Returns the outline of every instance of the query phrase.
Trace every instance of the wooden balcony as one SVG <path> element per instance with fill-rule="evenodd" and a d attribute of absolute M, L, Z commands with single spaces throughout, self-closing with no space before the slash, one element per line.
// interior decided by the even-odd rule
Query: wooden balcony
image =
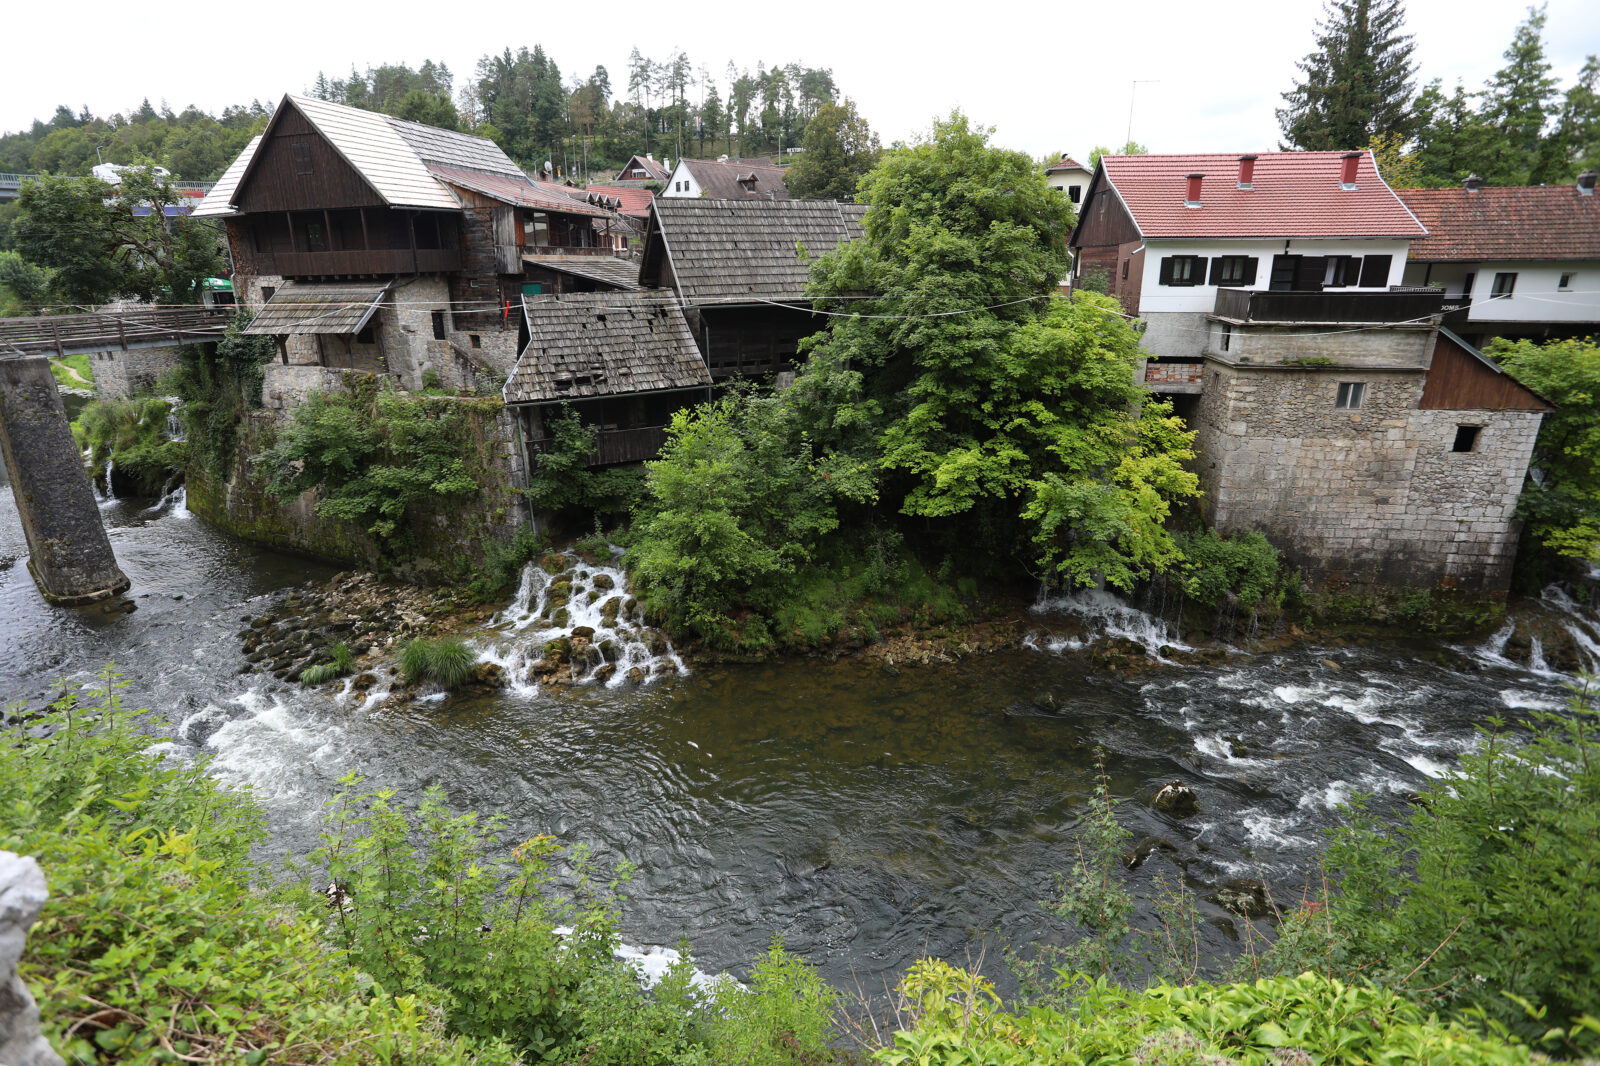
<path fill-rule="evenodd" d="M 391 275 L 451 272 L 462 269 L 462 256 L 456 249 L 386 249 L 382 250 L 361 250 L 258 253 L 256 259 L 259 273 L 295 277 Z"/>
<path fill-rule="evenodd" d="M 595 247 L 583 246 L 526 244 L 518 247 L 518 251 L 523 255 L 580 256 L 614 256 L 618 254 L 611 247 Z"/>
<path fill-rule="evenodd" d="M 655 426 L 600 431 L 596 437 L 595 448 L 589 459 L 589 466 L 603 466 L 646 461 L 657 458 L 666 438 L 666 426 Z M 554 443 L 548 439 L 535 439 L 528 442 L 530 448 L 537 452 L 548 452 Z"/>
<path fill-rule="evenodd" d="M 1385 291 L 1343 292 L 1330 289 L 1318 292 L 1270 291 L 1224 288 L 1218 290 L 1213 312 L 1216 316 L 1241 322 L 1280 323 L 1310 322 L 1323 323 L 1392 323 L 1423 322 L 1443 312 L 1444 292 L 1438 288 L 1415 287 Z"/>

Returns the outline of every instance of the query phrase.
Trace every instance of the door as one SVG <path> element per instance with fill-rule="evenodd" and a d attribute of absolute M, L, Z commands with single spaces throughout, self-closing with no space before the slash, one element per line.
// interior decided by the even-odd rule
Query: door
<path fill-rule="evenodd" d="M 1299 271 L 1301 255 L 1274 255 L 1268 291 L 1292 291 L 1295 287 L 1295 280 Z"/>
<path fill-rule="evenodd" d="M 1319 292 L 1323 290 L 1325 276 L 1327 269 L 1328 257 L 1320 256 L 1302 256 L 1300 261 L 1294 285 L 1295 291 L 1312 292 Z"/>

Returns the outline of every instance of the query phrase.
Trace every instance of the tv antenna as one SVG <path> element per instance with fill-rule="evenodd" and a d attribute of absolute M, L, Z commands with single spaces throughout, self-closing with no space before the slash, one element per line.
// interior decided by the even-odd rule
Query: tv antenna
<path fill-rule="evenodd" d="M 1131 81 L 1130 96 L 1130 106 L 1127 130 L 1124 146 L 1132 143 L 1131 133 L 1133 118 L 1137 84 L 1152 84 L 1159 83 L 1160 79 L 1141 79 Z"/>

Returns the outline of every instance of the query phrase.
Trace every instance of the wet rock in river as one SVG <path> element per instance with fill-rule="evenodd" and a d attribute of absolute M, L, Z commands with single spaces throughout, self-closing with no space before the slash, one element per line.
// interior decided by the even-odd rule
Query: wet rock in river
<path fill-rule="evenodd" d="M 577 626 L 571 632 L 571 636 L 575 643 L 580 640 L 586 642 L 590 642 L 594 639 L 595 631 L 593 627 L 585 626 Z"/>
<path fill-rule="evenodd" d="M 1190 787 L 1180 782 L 1174 781 L 1162 787 L 1153 798 L 1152 805 L 1155 809 L 1179 818 L 1185 818 L 1194 814 L 1198 809 L 1197 797 Z"/>
<path fill-rule="evenodd" d="M 1225 882 L 1206 899 L 1240 916 L 1252 919 L 1266 918 L 1272 910 L 1268 893 L 1263 882 L 1253 879 L 1232 879 Z"/>
<path fill-rule="evenodd" d="M 554 576 L 568 569 L 573 561 L 566 555 L 559 553 L 548 553 L 538 558 L 537 565 L 549 575 Z"/>
<path fill-rule="evenodd" d="M 611 663 L 606 663 L 596 669 L 593 676 L 596 681 L 603 684 L 610 679 L 611 676 L 615 674 L 617 668 L 615 664 Z"/>
<path fill-rule="evenodd" d="M 602 655 L 607 662 L 615 662 L 619 654 L 619 647 L 617 643 L 614 639 L 607 638 L 598 644 L 599 649 Z"/>
<path fill-rule="evenodd" d="M 1138 868 L 1152 854 L 1158 849 L 1170 852 L 1176 852 L 1178 847 L 1169 841 L 1153 836 L 1147 836 L 1140 839 L 1135 845 L 1133 849 L 1123 855 L 1122 860 L 1125 867 L 1130 870 Z"/>
<path fill-rule="evenodd" d="M 612 590 L 615 586 L 615 581 L 610 575 L 603 573 L 599 573 L 594 576 L 592 583 L 592 587 L 599 590 Z"/>
<path fill-rule="evenodd" d="M 626 674 L 626 677 L 629 682 L 636 685 L 643 684 L 646 679 L 646 675 L 642 669 L 636 666 L 629 669 Z"/>

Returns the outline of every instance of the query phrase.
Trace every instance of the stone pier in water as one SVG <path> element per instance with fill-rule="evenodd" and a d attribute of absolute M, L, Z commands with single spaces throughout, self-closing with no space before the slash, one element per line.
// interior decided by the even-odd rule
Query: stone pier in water
<path fill-rule="evenodd" d="M 114 557 L 79 450 L 73 438 L 47 359 L 41 356 L 0 357 L 0 449 L 30 549 L 29 568 L 41 592 L 49 601 L 67 606 L 89 603 L 125 592 L 130 584 Z"/>

